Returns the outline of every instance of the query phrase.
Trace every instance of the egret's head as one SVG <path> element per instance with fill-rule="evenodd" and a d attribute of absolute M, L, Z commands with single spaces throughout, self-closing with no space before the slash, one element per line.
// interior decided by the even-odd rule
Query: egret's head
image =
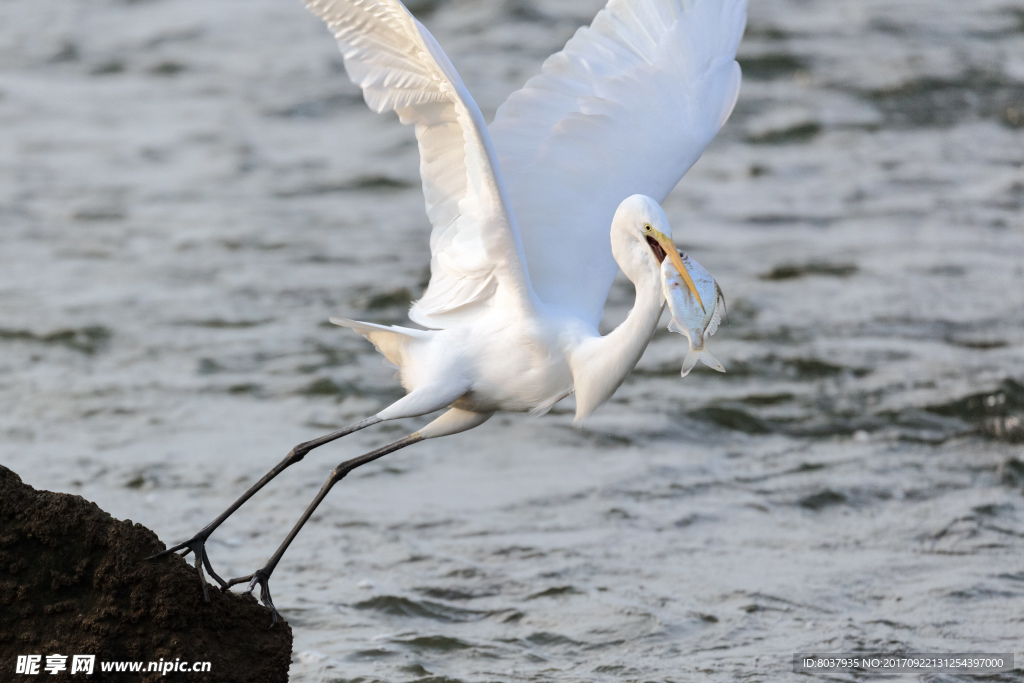
<path fill-rule="evenodd" d="M 671 238 L 671 226 L 659 203 L 650 197 L 637 194 L 629 197 L 620 203 L 612 222 L 612 250 L 616 260 L 627 274 L 633 276 L 627 267 L 646 268 L 659 272 L 663 261 L 668 258 L 703 308 L 697 289 Z"/>

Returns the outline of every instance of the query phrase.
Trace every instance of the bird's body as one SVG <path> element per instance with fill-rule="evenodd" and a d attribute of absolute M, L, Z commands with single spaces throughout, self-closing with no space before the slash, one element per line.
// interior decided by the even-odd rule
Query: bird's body
<path fill-rule="evenodd" d="M 527 83 L 501 106 L 489 127 L 448 57 L 423 25 L 397 0 L 303 0 L 333 31 L 349 74 L 374 112 L 395 111 L 401 122 L 415 126 L 427 216 L 430 221 L 430 282 L 408 315 L 421 329 L 331 319 L 364 335 L 396 366 L 407 395 L 349 428 L 301 444 L 226 511 L 192 539 L 166 551 L 195 551 L 197 569 L 210 568 L 204 542 L 223 520 L 276 475 L 317 447 L 380 421 L 446 411 L 428 425 L 405 438 L 338 466 L 267 566 L 246 577 L 222 583 L 224 587 L 243 581 L 261 585 L 263 601 L 272 606 L 267 582 L 281 555 L 331 487 L 352 469 L 415 442 L 474 428 L 498 411 L 543 413 L 574 392 L 578 423 L 609 399 L 635 366 L 652 337 L 663 310 L 662 265 L 666 261 L 697 300 L 701 299 L 671 239 L 671 228 L 660 204 L 729 117 L 738 95 L 740 72 L 734 56 L 745 24 L 746 0 L 613 0 Z M 598 330 L 607 296 L 618 268 L 633 282 L 637 298 L 626 320 L 604 336 Z"/>
<path fill-rule="evenodd" d="M 581 421 L 608 399 L 632 369 L 652 337 L 664 306 L 659 255 L 644 237 L 643 226 L 664 241 L 671 228 L 656 201 L 637 194 L 621 203 L 612 223 L 612 249 L 617 261 L 636 287 L 637 300 L 627 319 L 609 335 L 603 336 L 589 320 L 562 307 L 550 305 L 536 298 L 511 316 L 509 310 L 496 306 L 486 306 L 475 316 L 460 316 L 442 330 L 420 330 L 333 318 L 334 323 L 355 329 L 372 341 L 389 362 L 397 366 L 406 397 L 377 414 L 382 420 L 428 413 L 447 405 L 485 418 L 497 411 L 543 413 L 575 390 L 577 402 L 576 419 Z"/>
<path fill-rule="evenodd" d="M 499 315 L 487 316 L 476 325 L 459 327 L 439 332 L 437 343 L 439 356 L 447 349 L 457 349 L 455 367 L 466 375 L 471 387 L 451 405 L 460 409 L 482 413 L 542 411 L 572 392 L 573 380 L 567 352 L 585 332 L 574 320 L 540 314 L 523 319 L 513 326 Z M 430 357 L 417 358 L 411 368 L 430 361 Z"/>
<path fill-rule="evenodd" d="M 586 335 L 586 329 L 570 320 L 541 314 L 518 320 L 513 324 L 498 312 L 480 317 L 469 324 L 458 325 L 442 330 L 415 330 L 400 327 L 376 328 L 363 323 L 334 320 L 340 324 L 353 326 L 376 342 L 389 361 L 399 368 L 398 378 L 409 395 L 417 391 L 440 395 L 457 391 L 461 395 L 448 403 L 463 410 L 484 413 L 500 411 L 527 412 L 546 404 L 551 405 L 572 391 L 573 381 L 566 351 L 580 338 Z M 381 336 L 391 338 L 383 342 Z"/>
<path fill-rule="evenodd" d="M 542 412 L 575 391 L 579 421 L 609 398 L 638 360 L 653 333 L 664 302 L 658 273 L 667 252 L 679 269 L 670 227 L 659 204 L 719 130 L 735 105 L 740 77 L 734 54 L 745 23 L 745 0 L 611 0 L 590 27 L 582 28 L 522 89 L 511 95 L 488 126 L 451 62 L 429 32 L 396 0 L 305 0 L 308 7 L 325 21 L 337 40 L 350 78 L 362 88 L 368 105 L 377 112 L 395 111 L 402 122 L 415 126 L 427 214 L 431 224 L 431 277 L 425 292 L 409 311 L 410 319 L 428 330 L 390 329 L 339 319 L 370 338 L 399 371 L 407 396 L 376 414 L 381 420 L 420 415 L 448 407 L 483 414 L 500 410 Z M 620 267 L 637 288 L 637 306 L 622 327 L 601 338 L 597 330 L 613 278 Z M 642 226 L 653 226 L 662 245 L 646 244 Z"/>

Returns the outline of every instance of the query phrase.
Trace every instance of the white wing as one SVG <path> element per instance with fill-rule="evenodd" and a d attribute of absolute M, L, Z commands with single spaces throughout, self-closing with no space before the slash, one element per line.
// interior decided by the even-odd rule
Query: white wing
<path fill-rule="evenodd" d="M 519 233 L 512 215 L 484 119 L 446 55 L 426 29 L 396 0 L 304 0 L 309 9 L 324 20 L 337 38 L 349 77 L 362 88 L 366 102 L 375 112 L 395 111 L 403 123 L 414 124 L 421 157 L 421 173 L 428 217 L 433 227 L 431 235 L 431 280 L 422 298 L 412 306 L 409 318 L 427 327 L 442 328 L 495 302 L 504 307 L 531 306 L 532 292 L 525 270 Z"/>
<path fill-rule="evenodd" d="M 609 224 L 620 201 L 637 192 L 662 201 L 696 160 L 730 115 L 738 94 L 741 75 L 734 56 L 745 25 L 746 0 L 611 0 L 588 28 L 580 28 L 562 51 L 545 60 L 541 74 L 531 79 L 499 108 L 490 130 L 521 231 L 533 288 L 540 300 L 569 309 L 597 325 L 617 268 L 610 251 Z"/>

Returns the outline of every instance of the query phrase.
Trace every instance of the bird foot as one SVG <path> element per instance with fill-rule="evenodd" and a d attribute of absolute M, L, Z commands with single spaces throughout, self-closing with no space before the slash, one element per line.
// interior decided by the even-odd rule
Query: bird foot
<path fill-rule="evenodd" d="M 222 589 L 228 588 L 228 584 L 213 570 L 205 546 L 209 535 L 201 532 L 192 538 L 145 559 L 150 561 L 158 559 L 183 550 L 182 558 L 192 552 L 194 556 L 194 566 L 198 575 L 203 595 L 204 602 L 210 602 L 208 584 L 204 574 L 203 567 L 215 579 Z"/>
<path fill-rule="evenodd" d="M 271 611 L 271 620 L 270 629 L 279 621 L 279 614 L 272 601 L 269 586 L 269 580 L 271 571 L 266 568 L 262 568 L 250 575 L 229 580 L 223 588 L 226 589 L 238 584 L 248 582 L 249 586 L 245 593 L 251 594 L 258 584 L 260 588 L 260 593 L 259 600 Z"/>

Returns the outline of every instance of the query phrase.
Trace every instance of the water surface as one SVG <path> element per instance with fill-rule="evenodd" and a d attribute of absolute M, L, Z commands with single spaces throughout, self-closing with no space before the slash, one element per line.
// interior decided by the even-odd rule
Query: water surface
<path fill-rule="evenodd" d="M 631 379 L 581 431 L 571 428 L 571 400 L 543 419 L 501 415 L 474 432 L 418 445 L 363 468 L 334 491 L 290 550 L 273 579 L 275 600 L 296 630 L 295 681 L 787 681 L 793 651 L 1021 652 L 1024 581 L 1024 223 L 1024 13 L 1011 0 L 755 0 L 740 54 L 746 77 L 736 114 L 665 205 L 678 242 L 719 279 L 731 315 L 712 343 L 729 374 L 700 370 L 678 378 L 686 340 L 660 330 Z M 81 493 L 117 516 L 143 522 L 169 542 L 190 536 L 295 444 L 379 410 L 402 393 L 363 338 L 325 323 L 330 314 L 396 323 L 427 278 L 427 232 L 411 131 L 366 111 L 321 23 L 292 0 L 172 0 L 77 2 L 0 3 L 0 459 L 34 486 Z M 594 0 L 422 1 L 414 8 L 448 51 L 487 116 L 600 7 Z M 212 560 L 224 576 L 244 575 L 263 564 L 334 464 L 423 424 L 412 421 L 366 430 L 312 454 L 245 507 L 211 541 Z M 611 291 L 606 324 L 623 319 L 633 292 L 624 280 Z"/>

